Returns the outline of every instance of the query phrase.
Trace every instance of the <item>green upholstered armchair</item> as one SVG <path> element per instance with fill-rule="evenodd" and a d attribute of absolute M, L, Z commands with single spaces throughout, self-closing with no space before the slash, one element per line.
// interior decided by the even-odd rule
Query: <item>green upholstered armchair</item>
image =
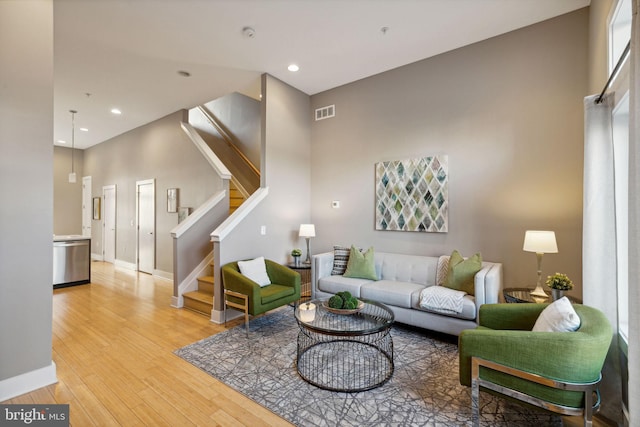
<path fill-rule="evenodd" d="M 573 306 L 581 321 L 579 329 L 574 332 L 531 332 L 540 312 L 549 304 L 487 304 L 480 308 L 478 328 L 464 331 L 459 335 L 460 384 L 472 387 L 472 403 L 474 424 L 479 423 L 479 389 L 508 396 L 560 414 L 569 415 L 583 415 L 585 425 L 591 425 L 591 414 L 600 407 L 597 386 L 601 378 L 601 372 L 612 338 L 612 330 L 609 322 L 603 313 L 594 308 L 577 304 Z"/>
<path fill-rule="evenodd" d="M 225 294 L 225 310 L 229 306 L 243 310 L 245 314 L 245 326 L 248 333 L 248 314 L 255 316 L 300 299 L 301 279 L 299 273 L 271 260 L 265 259 L 266 268 L 271 284 L 262 287 L 252 280 L 241 274 L 237 261 L 224 265 L 221 269 Z"/>

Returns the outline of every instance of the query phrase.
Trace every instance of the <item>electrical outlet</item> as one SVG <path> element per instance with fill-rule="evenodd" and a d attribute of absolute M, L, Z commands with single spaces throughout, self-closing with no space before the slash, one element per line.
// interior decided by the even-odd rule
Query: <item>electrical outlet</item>
<path fill-rule="evenodd" d="M 266 235 L 266 225 L 262 225 L 260 229 L 260 234 L 262 235 Z"/>

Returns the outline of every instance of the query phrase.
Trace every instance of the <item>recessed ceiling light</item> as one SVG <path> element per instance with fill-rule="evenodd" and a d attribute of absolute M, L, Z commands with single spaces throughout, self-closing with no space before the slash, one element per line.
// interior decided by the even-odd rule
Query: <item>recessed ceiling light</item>
<path fill-rule="evenodd" d="M 292 72 L 296 72 L 299 71 L 299 66 L 295 64 L 291 64 L 288 66 L 288 70 Z"/>
<path fill-rule="evenodd" d="M 118 115 L 122 114 L 121 110 L 120 110 L 117 108 L 113 108 L 112 110 L 111 108 L 111 113 L 117 115 Z"/>
<path fill-rule="evenodd" d="M 64 140 L 57 140 L 57 143 L 64 144 L 66 144 L 66 141 Z"/>
<path fill-rule="evenodd" d="M 79 130 L 84 132 L 88 132 L 89 129 L 85 127 L 80 127 Z"/>

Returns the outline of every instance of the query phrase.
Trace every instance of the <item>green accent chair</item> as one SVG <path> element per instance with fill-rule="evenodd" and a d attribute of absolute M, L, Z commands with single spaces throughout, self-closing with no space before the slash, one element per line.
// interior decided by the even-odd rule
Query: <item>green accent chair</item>
<path fill-rule="evenodd" d="M 271 284 L 261 287 L 254 281 L 241 274 L 237 261 L 224 265 L 221 270 L 225 295 L 225 324 L 226 322 L 226 310 L 227 306 L 243 310 L 245 317 L 245 327 L 248 335 L 249 329 L 249 315 L 256 316 L 286 304 L 294 302 L 300 299 L 301 285 L 301 278 L 300 274 L 276 262 L 265 259 L 266 268 Z"/>
<path fill-rule="evenodd" d="M 600 403 L 598 385 L 601 379 L 601 372 L 613 335 L 610 323 L 602 312 L 592 307 L 576 304 L 572 305 L 582 321 L 576 332 L 531 332 L 539 315 L 548 304 L 486 304 L 480 307 L 479 326 L 475 329 L 465 330 L 459 336 L 459 377 L 461 385 L 472 386 L 473 425 L 479 425 L 479 389 L 530 404 L 558 414 L 584 416 L 584 426 L 592 426 L 592 413 L 598 410 Z"/>

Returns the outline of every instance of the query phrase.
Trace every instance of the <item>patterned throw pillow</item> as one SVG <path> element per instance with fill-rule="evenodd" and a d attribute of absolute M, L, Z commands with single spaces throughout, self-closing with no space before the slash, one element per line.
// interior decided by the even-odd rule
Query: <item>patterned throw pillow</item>
<path fill-rule="evenodd" d="M 437 266 L 436 279 L 436 285 L 443 286 L 446 280 L 449 268 L 449 262 L 450 256 L 444 255 L 439 257 Z"/>
<path fill-rule="evenodd" d="M 338 245 L 334 245 L 334 256 L 333 267 L 331 275 L 343 275 L 346 270 L 347 265 L 349 260 L 350 248 Z"/>

